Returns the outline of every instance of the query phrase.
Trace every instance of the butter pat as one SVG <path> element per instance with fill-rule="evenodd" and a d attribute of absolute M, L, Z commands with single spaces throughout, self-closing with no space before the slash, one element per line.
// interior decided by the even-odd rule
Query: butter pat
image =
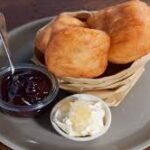
<path fill-rule="evenodd" d="M 78 137 L 91 136 L 103 132 L 105 125 L 105 118 L 106 116 L 105 111 L 100 101 L 93 100 L 91 99 L 87 99 L 87 97 L 75 97 L 71 100 L 67 100 L 61 103 L 61 104 L 54 113 L 53 120 L 57 126 L 67 134 L 71 136 Z"/>

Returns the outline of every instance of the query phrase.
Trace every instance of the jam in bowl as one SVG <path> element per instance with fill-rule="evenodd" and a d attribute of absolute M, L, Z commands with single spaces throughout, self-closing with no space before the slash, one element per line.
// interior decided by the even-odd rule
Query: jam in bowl
<path fill-rule="evenodd" d="M 20 65 L 16 65 L 15 68 L 15 72 L 12 76 L 10 69 L 10 67 L 8 67 L 1 69 L 0 76 L 0 106 L 3 111 L 19 116 L 22 116 L 27 117 L 32 116 L 36 114 L 42 110 L 42 108 L 46 107 L 49 103 L 53 101 L 56 96 L 58 92 L 58 85 L 57 80 L 54 75 L 48 72 L 45 68 L 29 64 L 24 64 Z"/>

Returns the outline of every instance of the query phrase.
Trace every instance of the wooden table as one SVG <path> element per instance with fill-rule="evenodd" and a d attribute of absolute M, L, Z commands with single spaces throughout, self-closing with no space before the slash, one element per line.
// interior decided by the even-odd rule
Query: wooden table
<path fill-rule="evenodd" d="M 10 0 L 1 0 L 0 9 L 5 15 L 7 20 L 8 30 L 10 30 L 25 23 L 41 18 L 58 14 L 60 12 L 65 11 L 69 11 L 82 9 L 91 10 L 96 9 L 100 9 L 110 5 L 122 2 L 127 0 L 54 0 L 40 0 L 27 0 L 29 1 L 21 0 L 14 0 L 16 1 Z M 10 150 L 9 148 L 0 143 L 0 150 Z M 150 4 L 150 0 L 145 0 L 146 2 Z"/>
<path fill-rule="evenodd" d="M 12 150 L 3 144 L 1 143 L 0 143 L 0 150 Z"/>

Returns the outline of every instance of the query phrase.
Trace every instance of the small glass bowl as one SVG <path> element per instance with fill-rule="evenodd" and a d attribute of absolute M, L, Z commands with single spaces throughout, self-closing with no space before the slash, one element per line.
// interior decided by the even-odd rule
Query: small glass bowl
<path fill-rule="evenodd" d="M 52 102 L 55 98 L 58 92 L 59 87 L 58 84 L 56 77 L 51 73 L 46 70 L 46 68 L 30 64 L 19 64 L 21 65 L 16 65 L 15 68 L 16 70 L 20 70 L 27 69 L 38 71 L 47 76 L 51 82 L 51 91 L 50 91 L 48 96 L 41 101 L 36 104 L 29 105 L 27 106 L 23 106 L 19 105 L 11 104 L 1 99 L 0 100 L 0 106 L 1 110 L 8 113 L 16 116 L 25 117 L 31 117 L 36 115 L 45 107 Z M 10 67 L 5 67 L 0 70 L 0 84 L 2 80 L 4 75 L 9 72 L 10 72 Z"/>

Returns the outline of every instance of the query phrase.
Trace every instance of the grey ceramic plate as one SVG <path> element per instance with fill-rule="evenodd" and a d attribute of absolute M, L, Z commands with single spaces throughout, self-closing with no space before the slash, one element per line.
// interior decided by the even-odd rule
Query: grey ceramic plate
<path fill-rule="evenodd" d="M 120 106 L 112 109 L 112 124 L 110 129 L 105 135 L 98 139 L 90 142 L 76 142 L 70 141 L 56 134 L 50 124 L 49 117 L 50 107 L 47 111 L 37 118 L 29 119 L 24 119 L 12 117 L 2 113 L 0 113 L 0 140 L 5 144 L 15 149 L 47 150 L 51 149 L 60 150 L 75 150 L 79 149 L 86 150 L 101 150 L 99 149 L 107 150 L 136 149 L 142 149 L 150 145 L 150 63 L 147 67 L 146 71 L 136 85 L 131 91 Z M 33 48 L 33 42 L 36 31 L 47 22 L 48 18 L 39 20 L 20 27 L 10 32 L 9 36 L 10 38 L 10 46 L 15 62 L 24 62 L 29 61 L 32 56 Z M 0 64 L 6 64 L 6 60 L 1 50 Z M 60 99 L 59 96 L 56 101 Z"/>

